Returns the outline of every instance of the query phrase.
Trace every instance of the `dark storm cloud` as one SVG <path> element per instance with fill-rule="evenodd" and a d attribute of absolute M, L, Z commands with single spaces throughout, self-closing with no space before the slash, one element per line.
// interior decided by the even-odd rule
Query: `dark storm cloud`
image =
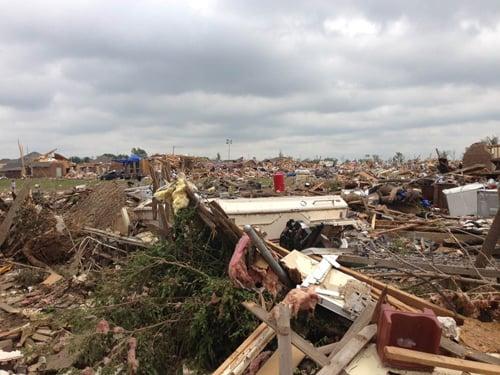
<path fill-rule="evenodd" d="M 233 1 L 199 0 L 177 1 L 38 1 L 27 4 L 0 0 L 0 126 L 4 156 L 14 156 L 17 152 L 15 141 L 18 137 L 32 149 L 45 150 L 57 147 L 64 153 L 93 155 L 105 152 L 126 152 L 133 146 L 141 145 L 151 152 L 166 152 L 175 144 L 179 152 L 214 155 L 225 150 L 224 139 L 232 138 L 235 152 L 242 155 L 263 157 L 277 154 L 279 149 L 297 156 L 331 155 L 358 156 L 374 152 L 388 157 L 396 151 L 426 155 L 436 146 L 461 152 L 467 144 L 499 131 L 500 125 L 500 5 L 495 1 L 355 1 Z"/>

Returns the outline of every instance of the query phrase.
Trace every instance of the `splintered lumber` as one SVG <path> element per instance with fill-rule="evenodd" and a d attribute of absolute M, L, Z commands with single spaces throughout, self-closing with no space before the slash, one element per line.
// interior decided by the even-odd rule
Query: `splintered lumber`
<path fill-rule="evenodd" d="M 275 375 L 279 373 L 280 352 L 277 349 L 259 370 L 256 375 Z M 292 352 L 291 357 L 292 369 L 295 369 L 305 357 L 305 354 L 292 344 Z"/>
<path fill-rule="evenodd" d="M 135 238 L 118 235 L 114 233 L 94 228 L 88 227 L 84 227 L 83 232 L 100 236 L 107 239 L 121 243 L 140 247 L 147 248 L 150 246 L 141 240 Z"/>
<path fill-rule="evenodd" d="M 440 348 L 459 357 L 464 358 L 468 358 L 473 360 L 491 364 L 500 365 L 500 358 L 465 347 L 457 343 L 446 337 L 442 336 L 440 342 Z"/>
<path fill-rule="evenodd" d="M 415 308 L 421 309 L 427 308 L 433 310 L 437 316 L 445 316 L 452 317 L 460 324 L 464 322 L 464 317 L 447 309 L 443 308 L 421 298 L 374 279 L 368 276 L 355 271 L 346 267 L 341 266 L 340 270 L 345 273 L 350 275 L 357 279 L 366 283 L 371 286 L 381 290 L 387 289 L 387 294 L 408 305 Z"/>
<path fill-rule="evenodd" d="M 278 342 L 279 360 L 280 365 L 279 370 L 279 375 L 292 375 L 293 371 L 292 360 L 292 344 L 291 339 L 290 316 L 290 307 L 281 303 L 276 308 L 275 312 L 276 314 L 276 318 Z"/>
<path fill-rule="evenodd" d="M 232 354 L 216 369 L 212 375 L 238 375 L 243 374 L 246 369 L 253 359 L 255 359 L 264 348 L 275 336 L 275 331 L 266 324 L 262 322 L 256 329 Z"/>
<path fill-rule="evenodd" d="M 9 236 L 10 229 L 13 223 L 13 221 L 21 205 L 29 194 L 32 185 L 32 181 L 26 181 L 23 187 L 12 204 L 7 214 L 3 220 L 0 226 L 0 248 Z"/>
<path fill-rule="evenodd" d="M 423 224 L 424 223 L 410 223 L 412 224 L 407 224 L 393 228 L 383 230 L 374 232 L 370 235 L 373 237 L 377 237 L 382 235 L 385 234 L 398 231 L 406 230 L 408 229 L 417 227 Z"/>
<path fill-rule="evenodd" d="M 333 349 L 328 357 L 331 359 L 340 352 L 345 345 L 355 336 L 371 322 L 375 310 L 376 304 L 374 303 L 369 303 L 364 309 L 361 313 L 354 321 L 349 328 L 342 338 Z"/>
<path fill-rule="evenodd" d="M 322 368 L 316 375 L 337 375 L 344 371 L 343 370 L 372 339 L 376 335 L 377 329 L 376 323 L 365 327 L 357 334 L 352 337 L 331 359 L 330 364 Z"/>
<path fill-rule="evenodd" d="M 315 362 L 321 366 L 326 366 L 329 362 L 328 358 L 316 348 L 308 341 L 304 339 L 299 335 L 292 330 L 291 329 L 290 334 L 292 343 Z M 269 312 L 268 312 L 256 304 L 252 302 L 243 302 L 242 305 L 259 319 L 266 323 L 271 328 L 276 331 L 278 330 L 276 323 L 272 318 Z"/>
<path fill-rule="evenodd" d="M 395 360 L 420 365 L 438 367 L 457 370 L 461 371 L 481 374 L 496 375 L 500 374 L 500 366 L 498 365 L 489 364 L 440 355 L 428 353 L 391 346 L 384 347 L 384 352 L 387 358 L 391 360 Z"/>

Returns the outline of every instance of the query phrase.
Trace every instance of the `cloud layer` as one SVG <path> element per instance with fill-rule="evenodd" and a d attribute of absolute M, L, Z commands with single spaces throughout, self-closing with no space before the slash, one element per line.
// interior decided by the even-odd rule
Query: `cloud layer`
<path fill-rule="evenodd" d="M 279 151 L 299 157 L 330 156 L 359 157 L 369 153 L 389 157 L 398 150 L 410 156 L 427 156 L 437 147 L 462 153 L 465 146 L 485 136 L 500 133 L 500 4 L 496 1 L 441 1 L 437 2 L 407 1 L 224 1 L 199 0 L 169 1 L 149 0 L 138 2 L 129 0 L 16 2 L 0 0 L 0 136 L 1 156 L 16 157 L 18 138 L 31 150 L 45 151 L 57 147 L 63 154 L 96 155 L 106 152 L 128 152 L 132 146 L 141 146 L 151 152 L 169 152 L 175 144 L 177 152 L 213 156 L 218 152 L 225 156 L 225 138 L 233 138 L 233 155 L 259 158 L 277 155 Z"/>

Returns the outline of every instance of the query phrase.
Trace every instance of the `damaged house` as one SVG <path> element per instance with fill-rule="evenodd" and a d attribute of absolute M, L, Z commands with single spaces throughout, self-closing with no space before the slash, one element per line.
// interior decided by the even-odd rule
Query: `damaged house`
<path fill-rule="evenodd" d="M 69 159 L 58 153 L 52 151 L 48 153 L 42 154 L 37 152 L 33 152 L 21 158 L 7 161 L 0 170 L 0 174 L 8 178 L 19 178 L 23 177 L 23 166 L 25 171 L 25 176 L 40 178 L 60 178 L 65 176 L 70 171 L 73 164 Z"/>

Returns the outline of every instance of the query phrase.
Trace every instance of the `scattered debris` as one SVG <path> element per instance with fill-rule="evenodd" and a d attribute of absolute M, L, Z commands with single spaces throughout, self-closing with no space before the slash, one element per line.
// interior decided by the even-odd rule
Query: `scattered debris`
<path fill-rule="evenodd" d="M 495 202 L 489 200 L 498 189 L 495 150 L 481 143 L 468 148 L 461 166 L 439 150 L 437 159 L 384 162 L 372 160 L 339 163 L 297 161 L 287 158 L 259 161 L 214 162 L 204 158 L 158 155 L 126 165 L 140 181 L 119 181 L 109 174 L 99 182 L 49 194 L 27 182 L 13 200 L 7 196 L 0 198 L 0 360 L 3 369 L 16 373 L 32 373 L 78 371 L 86 374 L 127 372 L 132 374 L 171 373 L 177 371 L 212 372 L 217 375 L 292 373 L 298 365 L 302 374 L 355 373 L 371 367 L 383 373 L 398 371 L 388 367 L 419 368 L 430 373 L 433 366 L 480 371 L 499 371 L 500 360 L 489 353 L 499 353 L 500 290 L 499 243 L 496 231 Z M 45 163 L 62 163 L 51 153 L 38 158 Z M 72 177 L 98 172 L 75 170 L 67 174 Z"/>

